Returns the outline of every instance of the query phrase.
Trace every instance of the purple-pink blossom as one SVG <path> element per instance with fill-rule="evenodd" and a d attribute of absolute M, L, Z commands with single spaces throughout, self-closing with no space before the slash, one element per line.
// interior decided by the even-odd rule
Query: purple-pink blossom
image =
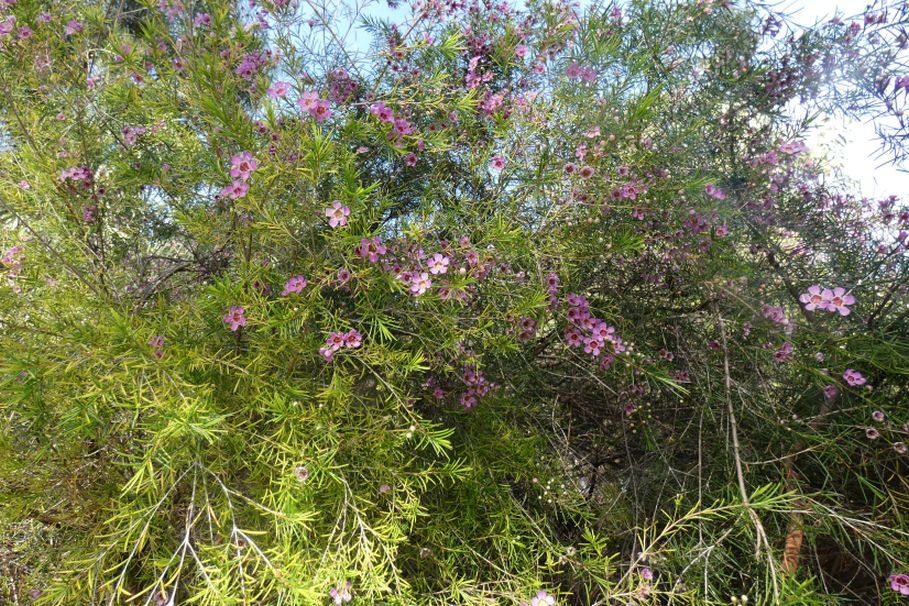
<path fill-rule="evenodd" d="M 283 81 L 276 81 L 272 86 L 267 89 L 267 95 L 272 98 L 276 99 L 285 97 L 290 88 L 290 83 Z"/>
<path fill-rule="evenodd" d="M 303 275 L 296 275 L 287 280 L 280 296 L 285 297 L 292 293 L 300 293 L 307 285 L 307 281 Z"/>
<path fill-rule="evenodd" d="M 847 368 L 842 375 L 844 380 L 851 386 L 860 386 L 866 384 L 866 379 L 862 373 L 851 368 Z"/>
<path fill-rule="evenodd" d="M 244 182 L 248 180 L 251 174 L 257 167 L 257 163 L 250 152 L 245 151 L 232 157 L 231 162 L 230 176 L 235 179 L 238 179 Z"/>
<path fill-rule="evenodd" d="M 247 323 L 247 319 L 245 316 L 245 308 L 241 306 L 231 306 L 228 312 L 223 319 L 229 326 L 231 331 L 236 331 L 241 327 L 245 327 Z"/>
<path fill-rule="evenodd" d="M 437 253 L 427 261 L 427 266 L 429 269 L 430 273 L 434 275 L 447 273 L 450 262 L 450 258 L 439 253 Z"/>
<path fill-rule="evenodd" d="M 378 236 L 374 236 L 373 238 L 369 239 L 366 238 L 362 239 L 356 250 L 357 255 L 374 263 L 378 262 L 379 258 L 385 254 L 387 250 Z"/>
<path fill-rule="evenodd" d="M 350 214 L 350 208 L 338 201 L 334 201 L 332 205 L 324 210 L 324 214 L 329 220 L 329 224 L 332 228 L 339 227 L 347 226 L 347 218 Z"/>
<path fill-rule="evenodd" d="M 905 574 L 894 574 L 889 577 L 888 581 L 892 590 L 904 596 L 909 596 L 909 575 Z"/>

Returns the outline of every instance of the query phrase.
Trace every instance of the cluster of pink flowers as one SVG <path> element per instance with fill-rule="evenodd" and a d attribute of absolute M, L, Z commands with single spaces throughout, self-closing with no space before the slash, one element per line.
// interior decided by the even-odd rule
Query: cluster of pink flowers
<path fill-rule="evenodd" d="M 347 70 L 342 66 L 326 74 L 326 84 L 328 88 L 328 96 L 331 101 L 337 104 L 342 104 L 347 102 L 357 91 L 360 85 L 356 80 L 352 78 Z"/>
<path fill-rule="evenodd" d="M 263 67 L 267 65 L 269 61 L 267 55 L 259 52 L 251 52 L 244 55 L 240 63 L 235 70 L 236 74 L 247 81 L 251 81 Z"/>
<path fill-rule="evenodd" d="M 848 316 L 851 312 L 848 306 L 857 302 L 853 296 L 847 293 L 845 289 L 841 287 L 837 287 L 833 289 L 823 288 L 817 284 L 809 287 L 807 292 L 802 294 L 798 299 L 804 304 L 806 310 L 812 311 L 816 309 L 831 312 L 837 312 L 842 316 Z"/>
<path fill-rule="evenodd" d="M 135 144 L 140 136 L 144 135 L 148 130 L 144 127 L 139 126 L 135 127 L 127 126 L 122 129 L 122 133 L 124 142 L 127 146 L 131 146 Z"/>
<path fill-rule="evenodd" d="M 352 600 L 352 592 L 351 594 L 352 585 L 351 581 L 346 581 L 338 584 L 329 591 L 329 594 L 333 601 L 335 606 L 339 606 Z"/>
<path fill-rule="evenodd" d="M 571 80 L 580 79 L 589 83 L 595 82 L 597 78 L 596 71 L 590 66 L 582 66 L 575 62 L 571 62 L 566 69 L 566 74 Z"/>
<path fill-rule="evenodd" d="M 287 280 L 281 294 L 282 297 L 286 297 L 293 293 L 300 293 L 308 284 L 304 276 L 300 275 L 296 275 Z"/>
<path fill-rule="evenodd" d="M 241 306 L 231 306 L 227 314 L 223 318 L 224 322 L 229 325 L 231 331 L 236 331 L 241 327 L 245 327 L 247 323 L 247 319 L 245 316 L 245 308 Z"/>
<path fill-rule="evenodd" d="M 349 207 L 345 206 L 339 201 L 334 201 L 331 207 L 324 209 L 324 214 L 329 220 L 329 224 L 332 228 L 339 227 L 347 226 L 347 218 L 351 212 Z"/>
<path fill-rule="evenodd" d="M 328 363 L 333 360 L 335 352 L 342 348 L 358 348 L 362 343 L 362 336 L 356 329 L 352 329 L 346 333 L 336 332 L 331 332 L 326 340 L 326 345 L 318 351 Z"/>
<path fill-rule="evenodd" d="M 493 77 L 493 73 L 491 71 L 487 70 L 481 72 L 478 69 L 480 62 L 484 57 L 480 55 L 475 55 L 470 59 L 466 76 L 465 81 L 466 86 L 470 89 L 474 89 L 479 87 L 485 83 L 491 81 Z"/>
<path fill-rule="evenodd" d="M 230 176 L 234 179 L 231 184 L 223 188 L 218 195 L 235 200 L 244 197 L 247 193 L 249 188 L 248 181 L 251 175 L 257 169 L 257 162 L 252 156 L 250 152 L 243 152 L 232 157 L 231 161 Z"/>
<path fill-rule="evenodd" d="M 467 387 L 466 391 L 460 396 L 459 403 L 467 410 L 471 410 L 476 407 L 480 399 L 487 395 L 496 385 L 489 381 L 482 372 L 472 365 L 465 365 L 462 374 L 462 380 Z"/>
<path fill-rule="evenodd" d="M 318 122 L 323 122 L 329 119 L 332 114 L 330 107 L 329 101 L 320 98 L 317 92 L 304 92 L 296 102 L 301 111 L 307 112 Z"/>
<path fill-rule="evenodd" d="M 396 146 L 400 144 L 407 135 L 413 134 L 414 128 L 412 124 L 402 117 L 396 116 L 394 110 L 390 108 L 381 102 L 375 102 L 370 107 L 370 113 L 379 119 L 383 123 L 391 124 L 392 128 L 388 135 L 388 139 Z"/>
<path fill-rule="evenodd" d="M 589 311 L 589 305 L 585 297 L 572 293 L 567 296 L 569 308 L 567 314 L 570 324 L 565 333 L 565 339 L 569 346 L 578 348 L 583 347 L 584 351 L 594 357 L 599 357 L 609 343 L 613 353 L 620 353 L 625 351 L 625 347 L 620 337 L 616 335 L 616 329 L 605 322 L 592 316 Z"/>
<path fill-rule="evenodd" d="M 94 176 L 89 168 L 85 166 L 80 166 L 62 170 L 58 178 L 61 183 L 70 183 L 71 185 L 80 186 L 85 190 L 90 189 L 93 183 Z"/>

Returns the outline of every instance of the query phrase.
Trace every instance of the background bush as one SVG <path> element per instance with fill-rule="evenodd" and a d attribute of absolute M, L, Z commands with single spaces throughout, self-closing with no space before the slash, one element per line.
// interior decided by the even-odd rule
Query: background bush
<path fill-rule="evenodd" d="M 503 3 L 321 4 L 302 2 L 4 0 L 0 25 L 0 211 L 2 215 L 0 506 L 0 602 L 58 604 L 605 604 L 898 604 L 907 563 L 907 434 L 909 430 L 909 208 L 898 198 L 864 200 L 803 141 L 818 114 L 875 115 L 886 148 L 900 161 L 904 150 L 906 6 L 898 3 L 802 30 L 753 2 Z"/>

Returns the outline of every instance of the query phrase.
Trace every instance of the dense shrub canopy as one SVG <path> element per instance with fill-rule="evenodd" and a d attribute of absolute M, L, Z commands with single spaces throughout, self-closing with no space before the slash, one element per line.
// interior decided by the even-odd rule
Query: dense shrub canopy
<path fill-rule="evenodd" d="M 818 114 L 873 115 L 895 161 L 905 154 L 907 7 L 875 5 L 864 14 L 801 29 L 751 1 L 651 0 L 577 5 L 555 1 L 320 4 L 313 0 L 0 0 L 0 346 L 0 573 L 0 602 L 59 604 L 598 604 L 895 604 L 909 594 L 907 446 L 909 421 L 909 207 L 898 198 L 862 199 L 804 140 Z"/>

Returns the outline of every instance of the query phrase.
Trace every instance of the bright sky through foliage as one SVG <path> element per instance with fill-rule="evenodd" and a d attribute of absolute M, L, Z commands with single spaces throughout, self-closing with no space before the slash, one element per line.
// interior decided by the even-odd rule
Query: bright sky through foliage
<path fill-rule="evenodd" d="M 874 122 L 844 119 L 829 119 L 811 135 L 807 143 L 814 152 L 827 153 L 833 163 L 842 166 L 846 175 L 858 182 L 862 196 L 883 197 L 890 195 L 904 196 L 909 189 L 909 174 L 906 166 L 893 166 L 886 154 L 881 154 L 881 145 L 875 134 Z M 846 18 L 861 14 L 868 3 L 864 0 L 789 0 L 779 5 L 797 24 L 807 26 L 832 18 L 836 14 Z"/>

